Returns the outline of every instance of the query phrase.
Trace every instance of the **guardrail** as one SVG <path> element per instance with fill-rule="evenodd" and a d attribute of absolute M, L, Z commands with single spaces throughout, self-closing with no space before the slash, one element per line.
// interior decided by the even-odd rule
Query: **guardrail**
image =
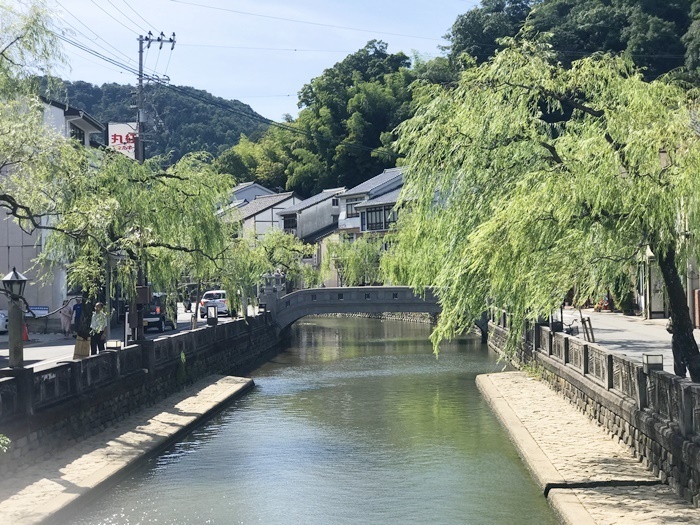
<path fill-rule="evenodd" d="M 0 425 L 22 417 L 26 414 L 61 403 L 81 394 L 85 394 L 134 374 L 143 373 L 147 370 L 153 372 L 177 365 L 182 359 L 182 354 L 189 360 L 198 351 L 226 338 L 233 340 L 244 333 L 250 327 L 243 320 L 220 324 L 216 327 L 205 327 L 160 338 L 142 345 L 137 344 L 118 349 L 110 350 L 78 360 L 63 361 L 50 368 L 35 372 L 32 368 L 12 369 L 0 369 Z M 255 324 L 257 319 L 249 319 L 248 323 Z"/>

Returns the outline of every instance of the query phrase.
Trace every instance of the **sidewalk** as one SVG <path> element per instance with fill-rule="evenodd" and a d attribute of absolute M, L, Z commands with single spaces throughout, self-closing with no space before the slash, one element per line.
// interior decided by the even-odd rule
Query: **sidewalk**
<path fill-rule="evenodd" d="M 700 523 L 700 511 L 675 495 L 667 485 L 663 485 L 626 448 L 544 383 L 529 377 L 522 371 L 477 376 L 477 385 L 508 432 L 534 477 L 563 523 L 574 525 L 636 525 Z"/>
<path fill-rule="evenodd" d="M 656 319 L 646 320 L 641 317 L 629 316 L 619 313 L 610 313 L 596 312 L 592 309 L 586 309 L 581 311 L 584 317 L 590 317 L 596 343 L 613 352 L 623 354 L 641 363 L 643 353 L 663 354 L 664 370 L 673 374 L 673 359 L 671 347 L 671 336 L 665 328 L 668 319 Z M 564 311 L 564 321 L 568 324 L 574 319 L 580 319 L 578 310 L 567 307 Z M 700 342 L 700 330 L 696 329 L 694 333 L 696 341 Z M 580 321 L 576 324 L 580 327 L 579 338 L 583 339 L 583 332 Z"/>
<path fill-rule="evenodd" d="M 92 436 L 76 443 L 64 450 L 0 481 L 0 524 L 34 524 L 51 519 L 55 513 L 63 511 L 92 490 L 126 471 L 144 458 L 157 453 L 194 427 L 203 419 L 216 412 L 230 400 L 239 396 L 253 386 L 253 380 L 246 378 L 212 375 L 152 406 L 147 408 Z"/>

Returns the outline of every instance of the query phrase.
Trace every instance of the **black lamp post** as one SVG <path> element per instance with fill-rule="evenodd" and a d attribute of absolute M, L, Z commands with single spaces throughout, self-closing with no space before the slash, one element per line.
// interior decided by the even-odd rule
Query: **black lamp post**
<path fill-rule="evenodd" d="M 9 366 L 14 368 L 23 367 L 22 315 L 22 311 L 18 302 L 20 297 L 23 296 L 26 283 L 28 279 L 20 273 L 13 267 L 12 271 L 2 278 L 3 289 L 10 299 L 9 304 L 8 328 L 9 348 Z"/>

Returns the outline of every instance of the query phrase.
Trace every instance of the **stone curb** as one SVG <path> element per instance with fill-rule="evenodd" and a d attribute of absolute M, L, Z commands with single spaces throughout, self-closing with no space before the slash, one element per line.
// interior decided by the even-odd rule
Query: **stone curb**
<path fill-rule="evenodd" d="M 569 525 L 595 525 L 596 523 L 578 497 L 570 490 L 557 489 L 547 490 L 550 485 L 565 483 L 565 479 L 554 466 L 544 450 L 540 447 L 493 383 L 490 378 L 491 374 L 484 374 L 476 377 L 476 383 L 479 390 L 491 407 L 501 423 L 505 428 L 535 480 L 550 504 L 557 514 L 562 523 Z"/>
<path fill-rule="evenodd" d="M 124 420 L 117 431 L 110 427 L 95 436 L 103 445 L 96 449 L 89 439 L 78 443 L 73 448 L 78 449 L 69 465 L 50 459 L 39 465 L 47 470 L 44 478 L 31 480 L 25 488 L 0 503 L 0 522 L 18 524 L 51 523 L 65 519 L 75 510 L 77 503 L 83 505 L 98 494 L 100 489 L 111 485 L 147 459 L 156 455 L 191 431 L 195 427 L 219 412 L 231 401 L 254 387 L 253 379 L 214 375 L 204 379 L 187 388 L 186 392 L 176 394 Z M 84 463 L 95 466 L 92 470 L 85 468 Z M 160 434 L 155 434 L 152 428 L 160 429 Z M 80 446 L 86 449 L 84 454 L 80 454 Z M 116 450 L 109 450 L 113 445 Z"/>

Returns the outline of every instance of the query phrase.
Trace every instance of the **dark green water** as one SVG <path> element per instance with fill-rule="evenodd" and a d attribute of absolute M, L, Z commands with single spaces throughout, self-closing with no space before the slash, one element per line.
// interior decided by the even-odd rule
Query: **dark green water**
<path fill-rule="evenodd" d="M 428 340 L 429 326 L 359 319 L 306 319 L 294 325 L 292 342 L 284 352 L 252 374 L 257 388 L 125 480 L 77 515 L 70 523 L 133 524 L 505 524 L 554 525 L 557 521 L 505 433 L 478 392 L 473 379 L 479 374 L 501 370 L 502 366 L 476 339 L 465 338 L 445 346 L 437 361 Z"/>

